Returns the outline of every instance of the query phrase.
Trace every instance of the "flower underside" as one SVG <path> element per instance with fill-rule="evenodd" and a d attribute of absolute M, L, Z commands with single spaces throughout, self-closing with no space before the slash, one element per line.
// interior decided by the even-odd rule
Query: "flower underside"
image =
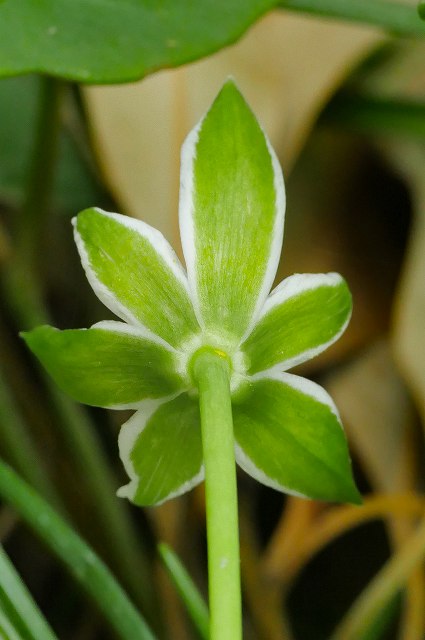
<path fill-rule="evenodd" d="M 88 279 L 97 296 L 121 321 L 104 321 L 88 329 L 60 331 L 45 325 L 25 334 L 24 339 L 62 389 L 81 402 L 115 409 L 134 408 L 136 412 L 122 427 L 119 438 L 120 455 L 131 481 L 118 493 L 141 505 L 157 504 L 186 491 L 204 479 L 198 398 L 193 375 L 193 362 L 204 349 L 212 349 L 228 362 L 232 397 L 236 460 L 245 471 L 264 484 L 288 493 L 322 499 L 358 501 L 359 496 L 352 478 L 347 446 L 336 407 L 323 388 L 286 370 L 319 354 L 342 334 L 351 315 L 351 295 L 343 278 L 336 273 L 291 275 L 268 295 L 277 271 L 283 235 L 285 196 L 282 173 L 274 151 L 234 83 L 228 81 L 199 125 L 189 134 L 182 151 L 180 206 L 180 228 L 187 273 L 161 233 L 141 221 L 96 209 L 86 209 L 73 220 L 76 244 Z"/>

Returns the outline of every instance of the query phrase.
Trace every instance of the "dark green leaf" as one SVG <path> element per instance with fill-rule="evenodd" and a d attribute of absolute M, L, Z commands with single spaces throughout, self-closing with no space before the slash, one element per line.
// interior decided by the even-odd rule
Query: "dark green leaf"
<path fill-rule="evenodd" d="M 37 2 L 33 0 L 7 1 L 0 3 L 0 75 L 12 75 L 33 72 L 43 72 L 84 82 L 101 83 L 123 82 L 138 79 L 150 72 L 165 67 L 173 67 L 205 56 L 236 40 L 256 19 L 276 4 L 276 0 L 217 0 L 189 1 L 161 0 L 45 0 Z"/>
<path fill-rule="evenodd" d="M 0 198 L 16 207 L 21 204 L 24 190 L 26 185 L 29 162 L 37 116 L 37 108 L 40 86 L 40 80 L 36 77 L 31 76 L 23 78 L 9 78 L 0 80 Z M 100 200 L 101 194 L 77 150 L 74 139 L 64 130 L 61 135 L 58 165 L 58 174 L 53 195 L 53 203 L 64 211 L 73 213 Z M 0 60 L 2 45 L 0 36 Z M 0 35 L 2 30 L 2 25 L 0 21 Z"/>

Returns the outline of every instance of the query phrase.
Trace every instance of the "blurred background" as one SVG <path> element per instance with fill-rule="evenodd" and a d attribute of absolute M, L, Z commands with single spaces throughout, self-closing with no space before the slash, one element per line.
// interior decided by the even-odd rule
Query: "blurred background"
<path fill-rule="evenodd" d="M 201 591 L 206 595 L 206 549 L 203 487 L 157 508 L 141 510 L 115 498 L 115 491 L 126 479 L 117 454 L 117 433 L 127 414 L 72 405 L 45 377 L 18 337 L 18 332 L 47 321 L 61 328 L 86 327 L 111 315 L 96 299 L 85 278 L 73 243 L 70 220 L 79 210 L 92 205 L 134 216 L 160 229 L 181 256 L 177 221 L 180 147 L 188 132 L 204 113 L 227 76 L 233 76 L 265 129 L 282 163 L 287 189 L 286 231 L 278 279 L 293 273 L 338 271 L 348 280 L 354 299 L 353 318 L 344 336 L 327 352 L 296 370 L 320 383 L 330 392 L 340 411 L 348 435 L 357 482 L 366 499 L 362 507 L 323 504 L 284 496 L 239 473 L 242 565 L 247 640 L 425 639 L 424 515 L 425 323 L 425 38 L 395 37 L 378 27 L 275 10 L 259 19 L 238 42 L 204 59 L 127 84 L 94 86 L 35 74 L 0 79 L 0 455 L 56 506 L 104 559 L 162 638 L 188 640 L 197 636 L 158 557 L 155 544 L 165 540 L 179 554 Z M 0 509 L 0 541 L 60 638 L 82 640 L 114 638 L 99 612 L 6 503 Z M 360 633 L 355 624 L 367 618 L 367 627 Z"/>

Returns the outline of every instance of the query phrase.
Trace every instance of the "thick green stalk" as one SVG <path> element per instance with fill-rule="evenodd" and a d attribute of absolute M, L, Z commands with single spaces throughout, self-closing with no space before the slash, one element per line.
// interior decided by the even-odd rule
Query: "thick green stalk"
<path fill-rule="evenodd" d="M 199 392 L 202 437 L 205 471 L 209 581 L 210 627 L 210 640 L 239 640 L 242 636 L 240 571 L 236 474 L 232 415 L 229 378 L 229 365 L 227 359 L 214 350 L 206 349 L 194 356 L 193 371 Z"/>
<path fill-rule="evenodd" d="M 425 37 L 425 26 L 418 14 L 416 7 L 406 3 L 383 0 L 281 0 L 280 8 L 302 12 L 321 17 L 342 19 L 349 21 L 363 23 L 382 28 L 400 36 L 410 36 Z"/>
<path fill-rule="evenodd" d="M 95 600 L 106 617 L 117 632 L 119 637 L 125 640 L 154 640 L 154 636 L 145 622 L 107 568 L 94 552 L 46 502 L 28 485 L 15 474 L 10 467 L 0 461 L 0 495 L 3 500 L 12 506 L 29 526 L 62 561 L 74 577 Z"/>

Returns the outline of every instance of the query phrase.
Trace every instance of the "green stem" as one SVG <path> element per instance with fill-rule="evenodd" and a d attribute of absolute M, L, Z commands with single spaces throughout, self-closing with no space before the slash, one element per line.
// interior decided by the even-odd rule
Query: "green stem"
<path fill-rule="evenodd" d="M 425 138 L 425 103 L 416 101 L 398 100 L 370 96 L 341 94 L 335 97 L 326 108 L 320 120 L 320 124 L 335 126 L 339 126 L 363 133 L 389 134 Z"/>
<path fill-rule="evenodd" d="M 39 112 L 21 217 L 14 251 L 3 275 L 4 297 L 20 328 L 31 328 L 35 325 L 49 323 L 49 315 L 43 303 L 43 292 L 36 261 L 40 253 L 41 236 L 44 232 L 48 218 L 56 169 L 60 127 L 60 112 L 65 85 L 63 81 L 47 77 L 41 77 Z M 117 500 L 115 495 L 116 485 L 113 473 L 102 451 L 100 442 L 93 426 L 86 413 L 61 394 L 49 378 L 44 377 L 52 408 L 59 418 L 58 422 L 71 453 L 79 477 L 83 478 L 91 495 L 93 507 L 102 526 L 110 560 L 118 573 L 131 588 L 146 613 L 153 619 L 156 606 L 154 589 L 146 590 L 141 586 L 150 573 L 149 563 L 131 524 L 125 505 Z"/>
<path fill-rule="evenodd" d="M 28 485 L 15 474 L 10 467 L 0 461 L 0 496 L 15 509 L 22 518 L 40 537 L 47 545 L 64 563 L 73 576 L 94 599 L 120 637 L 126 640 L 154 640 L 154 636 L 145 622 L 107 568 L 91 549 L 49 505 Z"/>
<path fill-rule="evenodd" d="M 210 640 L 239 640 L 242 636 L 240 572 L 236 475 L 232 414 L 229 379 L 229 366 L 227 360 L 214 350 L 204 349 L 195 356 L 193 370 L 199 391 L 202 436 L 205 473 L 209 581 L 209 597 L 211 621 L 210 626 Z"/>
<path fill-rule="evenodd" d="M 44 322 L 46 317 L 42 302 L 42 285 L 39 277 L 37 260 L 42 254 L 40 248 L 49 212 L 57 162 L 59 143 L 61 108 L 64 85 L 63 81 L 46 76 L 40 76 L 38 113 L 34 139 L 30 156 L 24 197 L 20 213 L 12 255 L 2 274 L 2 286 L 10 309 L 17 312 L 19 322 L 24 315 L 31 326 Z"/>
<path fill-rule="evenodd" d="M 60 502 L 59 496 L 52 484 L 39 451 L 26 424 L 23 419 L 15 402 L 4 375 L 0 364 L 0 443 L 2 448 L 7 454 L 10 461 L 24 478 L 52 503 L 58 506 Z"/>
<path fill-rule="evenodd" d="M 41 371 L 51 409 L 56 418 L 57 427 L 66 443 L 70 457 L 76 470 L 77 477 L 83 478 L 85 487 L 90 496 L 93 511 L 96 515 L 96 519 L 102 524 L 101 529 L 110 564 L 128 587 L 151 622 L 159 623 L 155 612 L 157 608 L 155 588 L 145 589 L 144 585 L 151 574 L 147 551 L 144 547 L 141 537 L 137 537 L 124 502 L 116 498 L 117 483 L 112 469 L 103 453 L 101 441 L 86 411 L 66 397 L 56 386 L 48 375 Z M 31 326 L 30 322 L 36 314 L 31 305 L 23 305 L 14 309 L 18 323 L 22 326 Z M 10 428 L 3 434 L 10 445 L 16 449 L 18 442 L 13 440 L 13 435 Z M 40 302 L 43 312 L 43 323 L 50 321 L 47 313 Z M 22 462 L 22 451 L 17 454 Z M 5 288 L 6 295 L 10 289 Z"/>
<path fill-rule="evenodd" d="M 0 600 L 0 638 L 3 640 L 23 640 L 22 636 L 18 632 L 12 623 L 4 610 Z"/>
<path fill-rule="evenodd" d="M 15 318 L 20 330 L 51 322 L 43 301 L 43 289 L 36 262 L 40 254 L 41 238 L 47 223 L 56 169 L 60 126 L 60 111 L 65 85 L 62 81 L 47 77 L 41 77 L 39 112 L 36 133 L 33 146 L 25 195 L 15 248 L 3 272 L 2 291 L 10 314 Z M 155 589 L 144 590 L 142 585 L 150 573 L 150 564 L 129 518 L 126 505 L 115 497 L 116 484 L 113 472 L 103 453 L 98 436 L 86 412 L 66 398 L 56 387 L 48 377 L 44 376 L 51 406 L 58 419 L 58 424 L 70 450 L 73 462 L 91 495 L 91 501 L 98 520 L 102 525 L 109 558 L 112 565 L 130 588 L 150 620 L 159 619 L 154 614 L 156 607 Z"/>
<path fill-rule="evenodd" d="M 40 77 L 38 114 L 33 144 L 30 157 L 24 197 L 19 218 L 19 225 L 16 231 L 16 239 L 11 262 L 5 266 L 3 277 L 3 286 L 10 307 L 29 318 L 29 323 L 33 326 L 44 321 L 45 317 L 42 301 L 42 284 L 39 277 L 38 260 L 42 254 L 41 247 L 50 208 L 52 192 L 57 166 L 62 102 L 65 86 L 63 81 L 46 76 Z"/>
<path fill-rule="evenodd" d="M 62 97 L 64 92 L 64 83 L 60 80 L 46 76 L 41 76 L 39 111 L 24 200 L 21 213 L 22 219 L 18 230 L 17 247 L 17 253 L 26 265 L 32 266 L 39 252 L 39 242 L 43 234 L 51 202 L 51 197 L 56 168 L 59 143 L 60 123 Z"/>
<path fill-rule="evenodd" d="M 209 632 L 209 615 L 208 608 L 186 569 L 178 557 L 168 545 L 161 542 L 158 546 L 158 550 L 169 575 L 175 586 L 187 610 L 192 621 L 203 640 L 208 640 Z"/>
<path fill-rule="evenodd" d="M 39 639 L 48 640 L 57 640 L 56 636 L 35 603 L 31 595 L 12 564 L 2 547 L 0 545 L 0 590 L 4 595 L 7 605 L 5 608 L 11 607 L 15 616 L 17 616 L 20 624 L 28 635 L 35 640 Z"/>
<path fill-rule="evenodd" d="M 425 26 L 419 17 L 416 7 L 405 3 L 382 0 L 283 0 L 279 3 L 281 8 L 302 12 L 321 17 L 342 19 L 354 22 L 364 23 L 385 29 L 397 35 L 425 37 Z"/>

